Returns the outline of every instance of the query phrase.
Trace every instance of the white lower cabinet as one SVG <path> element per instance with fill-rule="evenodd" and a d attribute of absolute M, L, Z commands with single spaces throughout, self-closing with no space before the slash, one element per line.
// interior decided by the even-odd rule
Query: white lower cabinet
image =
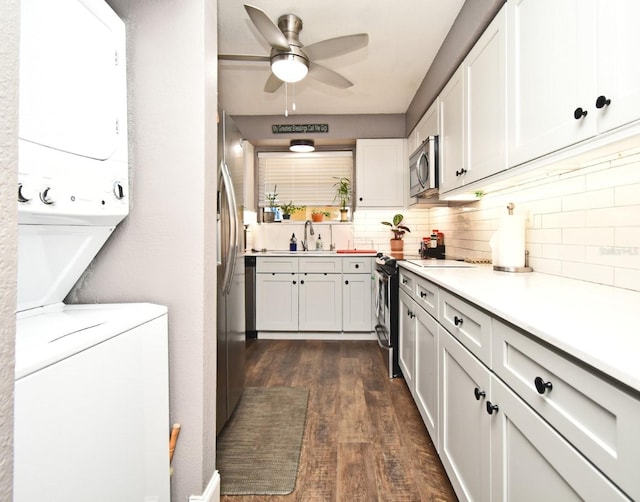
<path fill-rule="evenodd" d="M 351 332 L 360 333 L 373 331 L 373 313 L 372 309 L 373 285 L 371 276 L 372 258 L 364 257 L 337 258 L 332 256 L 322 257 L 258 257 L 256 264 L 256 331 L 275 332 Z"/>
<path fill-rule="evenodd" d="M 462 501 L 489 501 L 491 493 L 490 462 L 490 432 L 491 423 L 485 407 L 486 398 L 489 394 L 490 378 L 490 371 L 483 365 L 452 336 L 440 327 L 439 339 L 440 347 L 440 411 L 439 454 L 458 498 Z"/>
<path fill-rule="evenodd" d="M 398 354 L 399 365 L 407 385 L 411 393 L 415 397 L 414 369 L 415 367 L 415 337 L 416 331 L 415 318 L 416 304 L 402 289 L 399 293 L 399 313 L 398 317 L 399 329 L 399 356 Z"/>
<path fill-rule="evenodd" d="M 400 365 L 411 393 L 460 501 L 510 502 L 567 501 L 578 500 L 611 501 L 640 500 L 640 478 L 637 474 L 640 457 L 640 400 L 587 367 L 536 341 L 534 337 L 516 330 L 462 298 L 404 269 L 400 275 L 412 279 L 400 286 L 399 342 Z M 426 306 L 432 315 L 419 303 L 429 297 Z"/>
<path fill-rule="evenodd" d="M 341 274 L 300 274 L 299 278 L 298 331 L 342 331 L 342 293 Z"/>

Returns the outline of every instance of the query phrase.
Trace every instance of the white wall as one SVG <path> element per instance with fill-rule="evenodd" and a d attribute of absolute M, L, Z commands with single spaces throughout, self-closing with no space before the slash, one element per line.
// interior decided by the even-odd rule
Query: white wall
<path fill-rule="evenodd" d="M 640 291 L 640 139 L 637 147 L 585 164 L 580 169 L 566 174 L 550 176 L 542 181 L 527 183 L 517 187 L 488 194 L 480 201 L 463 208 L 434 208 L 430 210 L 430 225 L 444 232 L 447 253 L 463 257 L 480 258 L 491 258 L 489 240 L 497 227 L 499 215 L 505 214 L 508 201 L 516 203 L 516 211 L 526 215 L 526 247 L 530 253 L 530 265 L 539 272 Z"/>
<path fill-rule="evenodd" d="M 0 256 L 0 493 L 3 500 L 12 500 L 13 468 L 13 408 L 15 325 L 17 263 L 17 207 L 16 194 L 17 184 L 18 82 L 19 0 L 0 3 Z"/>
<path fill-rule="evenodd" d="M 131 201 L 130 214 L 118 228 L 68 297 L 72 303 L 152 301 L 169 307 L 170 420 L 167 424 L 167 439 L 170 422 L 180 422 L 182 429 L 173 459 L 172 500 L 185 500 L 189 495 L 202 493 L 215 468 L 216 314 L 215 230 L 217 145 L 216 120 L 217 98 L 217 5 L 216 0 L 110 0 L 110 4 L 127 23 L 127 43 Z"/>

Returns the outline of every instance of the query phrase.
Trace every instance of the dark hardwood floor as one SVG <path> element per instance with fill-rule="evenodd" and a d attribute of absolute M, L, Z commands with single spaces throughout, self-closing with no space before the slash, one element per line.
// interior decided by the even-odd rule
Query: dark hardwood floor
<path fill-rule="evenodd" d="M 384 358 L 375 341 L 307 341 L 251 340 L 247 347 L 246 386 L 301 386 L 310 390 L 305 431 L 295 492 L 286 496 L 221 496 L 222 502 L 295 501 L 440 501 L 453 501 L 457 500 L 403 378 L 388 379 Z"/>

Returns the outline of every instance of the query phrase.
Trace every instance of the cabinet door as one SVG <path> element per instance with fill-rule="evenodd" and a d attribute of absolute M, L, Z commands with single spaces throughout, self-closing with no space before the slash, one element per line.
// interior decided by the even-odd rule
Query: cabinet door
<path fill-rule="evenodd" d="M 415 334 L 416 330 L 415 313 L 419 308 L 415 303 L 404 291 L 399 291 L 399 324 L 398 328 L 399 338 L 399 365 L 401 369 L 407 385 L 415 399 L 414 371 L 415 365 Z"/>
<path fill-rule="evenodd" d="M 508 166 L 514 166 L 572 144 L 594 135 L 597 129 L 590 96 L 595 80 L 595 33 L 593 0 L 515 0 L 507 3 L 509 39 L 507 60 L 509 103 L 509 123 Z M 578 107 L 588 111 L 588 115 L 575 119 L 574 113 Z"/>
<path fill-rule="evenodd" d="M 486 404 L 490 383 L 490 373 L 479 361 L 445 330 L 439 327 L 440 377 L 441 384 L 439 438 L 439 453 L 444 466 L 458 497 L 462 501 L 473 500 L 490 501 L 490 417 L 486 411 Z"/>
<path fill-rule="evenodd" d="M 463 63 L 465 83 L 466 171 L 463 182 L 467 183 L 481 179 L 506 169 L 506 115 L 507 111 L 506 86 L 506 8 L 503 8 L 497 15 L 470 52 Z"/>
<path fill-rule="evenodd" d="M 637 53 L 640 46 L 640 30 L 638 30 L 638 19 L 640 19 L 640 3 L 636 0 L 618 0 L 614 2 L 606 0 L 597 0 L 597 9 L 598 77 L 597 86 L 589 106 L 594 107 L 598 96 L 604 96 L 612 101 L 610 105 L 593 111 L 598 117 L 600 133 L 640 118 L 640 67 Z"/>
<path fill-rule="evenodd" d="M 256 331 L 298 331 L 298 274 L 273 274 L 256 274 Z"/>
<path fill-rule="evenodd" d="M 461 65 L 451 78 L 439 96 L 439 119 L 440 123 L 439 148 L 440 182 L 440 191 L 445 192 L 457 188 L 462 185 L 463 181 L 465 163 L 464 154 L 464 130 L 463 69 Z"/>
<path fill-rule="evenodd" d="M 491 449 L 492 495 L 490 500 L 497 502 L 558 500 L 563 502 L 588 500 L 601 501 L 625 501 L 630 500 L 587 460 L 498 379 L 492 376 L 491 385 L 491 403 L 498 408 L 490 417 L 492 442 Z"/>
<path fill-rule="evenodd" d="M 405 139 L 363 139 L 356 142 L 356 183 L 357 207 L 405 207 L 404 195 L 408 185 L 408 158 L 405 152 Z"/>
<path fill-rule="evenodd" d="M 434 318 L 421 308 L 416 308 L 415 337 L 415 397 L 416 403 L 434 445 L 438 450 L 438 325 Z"/>
<path fill-rule="evenodd" d="M 418 124 L 415 129 L 416 134 L 415 139 L 416 141 L 410 153 L 414 151 L 430 136 L 434 136 L 439 134 L 438 107 L 438 99 L 432 104 Z"/>
<path fill-rule="evenodd" d="M 372 293 L 373 283 L 371 274 L 343 274 L 343 298 L 344 300 L 342 312 L 342 330 L 346 332 L 371 332 L 373 328 L 372 321 Z"/>
<path fill-rule="evenodd" d="M 319 331 L 338 332 L 342 331 L 342 293 L 341 274 L 299 274 L 299 331 Z"/>

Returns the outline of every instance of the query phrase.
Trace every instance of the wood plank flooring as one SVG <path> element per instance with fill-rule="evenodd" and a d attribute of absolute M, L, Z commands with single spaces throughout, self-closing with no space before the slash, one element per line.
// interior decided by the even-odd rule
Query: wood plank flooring
<path fill-rule="evenodd" d="M 322 341 L 250 340 L 247 347 L 246 386 L 302 386 L 310 389 L 305 431 L 296 488 L 293 493 L 286 496 L 221 496 L 221 502 L 358 501 L 411 502 L 423 501 L 444 502 L 457 500 L 415 405 L 403 379 L 387 377 L 384 358 L 375 341 Z"/>

